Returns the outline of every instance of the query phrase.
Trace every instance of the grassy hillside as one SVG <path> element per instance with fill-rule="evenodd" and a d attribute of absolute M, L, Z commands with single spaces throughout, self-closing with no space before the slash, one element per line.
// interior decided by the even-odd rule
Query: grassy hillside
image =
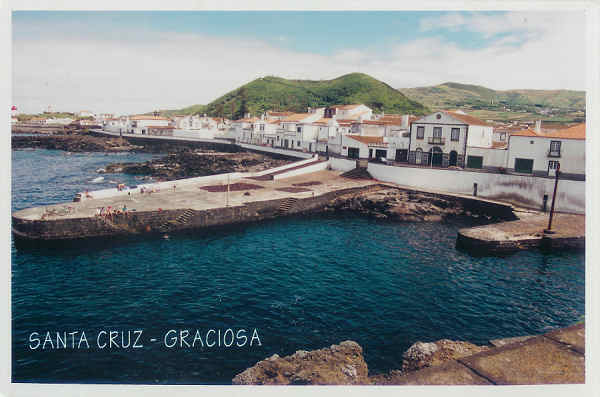
<path fill-rule="evenodd" d="M 460 108 L 480 117 L 502 120 L 515 119 L 531 119 L 536 118 L 545 120 L 566 121 L 576 121 L 585 119 L 585 92 L 581 91 L 561 90 L 510 90 L 502 91 L 494 90 L 480 86 L 448 82 L 437 86 L 400 89 L 406 96 L 435 110 Z"/>
<path fill-rule="evenodd" d="M 429 110 L 419 102 L 409 99 L 399 91 L 382 82 L 362 73 L 353 73 L 331 80 L 289 80 L 272 76 L 257 79 L 216 99 L 207 105 L 194 105 L 183 109 L 167 111 L 161 111 L 164 115 L 206 113 L 212 116 L 224 116 L 228 118 L 240 118 L 245 111 L 257 115 L 268 110 L 283 111 L 306 112 L 307 107 L 322 107 L 337 104 L 344 104 L 363 103 L 378 112 L 383 111 L 387 113 L 409 113 L 419 115 L 427 113 Z"/>

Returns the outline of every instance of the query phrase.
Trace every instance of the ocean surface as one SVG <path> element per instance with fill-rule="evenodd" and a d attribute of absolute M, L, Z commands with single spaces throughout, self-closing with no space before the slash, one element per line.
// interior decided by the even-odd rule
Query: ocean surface
<path fill-rule="evenodd" d="M 584 313 L 584 254 L 569 252 L 548 254 L 538 251 L 521 252 L 505 257 L 475 257 L 455 249 L 456 231 L 468 223 L 393 223 L 356 216 L 317 216 L 288 218 L 261 223 L 172 236 L 168 240 L 153 238 L 130 238 L 17 248 L 12 244 L 12 376 L 13 382 L 229 384 L 234 375 L 275 353 L 283 356 L 302 350 L 322 348 L 350 339 L 362 345 L 370 375 L 401 367 L 403 352 L 416 341 L 432 341 L 445 338 L 483 344 L 490 339 L 539 333 L 580 320 Z M 153 157 L 146 154 L 71 154 L 48 150 L 12 151 L 12 210 L 71 200 L 77 191 L 115 186 L 108 180 L 136 184 L 132 176 L 105 174 L 102 183 L 92 183 L 97 169 L 111 162 L 142 161 Z"/>

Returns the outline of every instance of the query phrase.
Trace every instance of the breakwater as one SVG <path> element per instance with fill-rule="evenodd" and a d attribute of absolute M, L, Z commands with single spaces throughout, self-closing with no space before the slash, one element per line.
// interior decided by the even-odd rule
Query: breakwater
<path fill-rule="evenodd" d="M 270 200 L 248 202 L 240 206 L 227 207 L 199 210 L 188 208 L 147 211 L 138 211 L 120 215 L 106 216 L 81 217 L 45 220 L 33 220 L 20 217 L 18 213 L 12 217 L 13 232 L 17 238 L 29 240 L 59 240 L 139 234 L 168 233 L 186 230 L 197 229 L 271 219 L 281 216 L 319 211 L 337 197 L 347 194 L 365 190 L 370 187 L 356 187 L 333 191 L 316 197 L 293 199 L 288 197 Z"/>

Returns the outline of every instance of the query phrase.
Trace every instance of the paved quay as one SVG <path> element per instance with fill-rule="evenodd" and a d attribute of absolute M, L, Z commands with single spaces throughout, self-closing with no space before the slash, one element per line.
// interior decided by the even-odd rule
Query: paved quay
<path fill-rule="evenodd" d="M 514 221 L 505 222 L 458 230 L 457 245 L 462 248 L 481 250 L 488 252 L 506 252 L 537 247 L 544 248 L 585 248 L 585 215 L 558 213 L 554 214 L 551 233 L 544 232 L 548 225 L 549 214 L 544 212 L 516 210 L 515 212 L 519 219 Z"/>
<path fill-rule="evenodd" d="M 518 338 L 516 342 L 508 343 L 477 354 L 423 369 L 403 375 L 393 372 L 390 376 L 378 378 L 376 384 L 397 385 L 526 385 L 549 384 L 574 384 L 585 383 L 585 324 L 578 324 L 541 335 L 525 338 Z"/>
<path fill-rule="evenodd" d="M 121 209 L 125 206 L 129 212 L 156 211 L 175 210 L 185 208 L 200 211 L 217 208 L 242 206 L 252 202 L 290 198 L 306 198 L 317 197 L 327 193 L 350 188 L 364 187 L 377 184 L 375 180 L 357 180 L 340 177 L 340 172 L 324 170 L 311 173 L 278 180 L 259 180 L 248 178 L 231 180 L 231 185 L 242 183 L 246 185 L 255 185 L 245 189 L 236 191 L 232 189 L 227 193 L 227 183 L 219 182 L 210 182 L 188 183 L 178 186 L 176 181 L 169 185 L 175 187 L 149 193 L 143 193 L 135 192 L 130 196 L 123 195 L 96 199 L 86 199 L 80 202 L 66 203 L 30 208 L 15 212 L 13 216 L 28 220 L 40 220 L 45 213 L 53 213 L 44 218 L 48 220 L 83 218 L 96 216 L 97 209 L 111 207 L 115 209 Z M 208 186 L 217 187 L 216 191 L 206 190 Z M 64 210 L 69 207 L 73 208 L 69 213 Z M 152 185 L 148 184 L 149 190 Z"/>

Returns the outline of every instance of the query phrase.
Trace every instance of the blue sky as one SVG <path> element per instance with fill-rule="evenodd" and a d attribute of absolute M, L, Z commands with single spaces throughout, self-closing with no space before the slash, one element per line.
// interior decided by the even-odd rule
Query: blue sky
<path fill-rule="evenodd" d="M 288 78 L 326 79 L 357 71 L 367 73 L 397 88 L 438 84 L 447 81 L 478 84 L 497 89 L 524 88 L 554 89 L 559 88 L 584 89 L 584 68 L 579 60 L 586 55 L 583 46 L 584 20 L 582 12 L 410 12 L 399 11 L 287 12 L 128 11 L 101 12 L 95 11 L 18 11 L 13 13 L 13 100 L 29 111 L 34 111 L 48 101 L 56 108 L 99 107 L 98 111 L 129 112 L 147 111 L 151 108 L 179 107 L 197 103 L 206 103 L 250 80 L 265 75 L 276 75 Z"/>
<path fill-rule="evenodd" d="M 34 36 L 30 26 L 52 23 L 57 31 L 76 20 L 82 25 L 86 25 L 84 32 L 90 34 L 106 35 L 111 30 L 129 30 L 139 32 L 191 33 L 233 38 L 240 37 L 252 37 L 291 50 L 329 55 L 337 51 L 356 47 L 363 48 L 367 47 L 384 48 L 391 44 L 408 42 L 419 38 L 432 37 L 443 33 L 446 40 L 467 48 L 483 48 L 504 34 L 487 37 L 472 34 L 464 30 L 451 30 L 440 28 L 424 31 L 420 30 L 419 23 L 424 18 L 435 18 L 443 15 L 454 14 L 470 15 L 474 13 L 378 11 L 315 12 L 307 11 L 244 11 L 234 12 L 212 11 L 115 11 L 111 12 L 79 11 L 58 11 L 54 12 L 40 11 L 18 11 L 13 13 L 13 26 L 16 37 Z M 487 12 L 480 15 L 502 15 L 502 12 Z"/>

